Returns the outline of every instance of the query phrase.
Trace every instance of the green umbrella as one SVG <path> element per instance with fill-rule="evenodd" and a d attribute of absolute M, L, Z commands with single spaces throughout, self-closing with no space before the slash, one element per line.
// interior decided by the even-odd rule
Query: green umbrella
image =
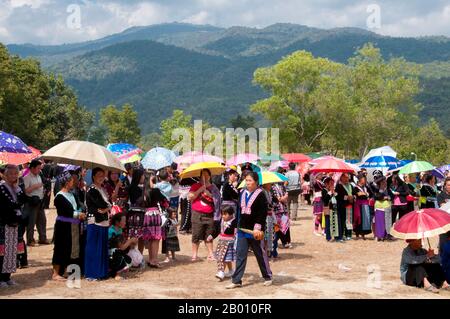
<path fill-rule="evenodd" d="M 410 174 L 424 172 L 433 170 L 435 167 L 431 164 L 425 161 L 414 161 L 404 166 L 400 169 L 399 174 Z"/>

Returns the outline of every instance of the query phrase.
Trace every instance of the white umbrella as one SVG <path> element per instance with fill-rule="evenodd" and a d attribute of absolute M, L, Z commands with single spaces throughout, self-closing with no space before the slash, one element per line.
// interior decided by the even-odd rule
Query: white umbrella
<path fill-rule="evenodd" d="M 115 155 L 104 147 L 91 142 L 74 140 L 63 142 L 51 148 L 40 157 L 42 158 L 52 160 L 58 163 L 77 165 L 87 169 L 91 169 L 98 167 L 108 170 L 114 170 L 125 171 L 125 168 L 116 155 Z"/>
<path fill-rule="evenodd" d="M 382 147 L 374 149 L 371 149 L 367 155 L 365 156 L 364 157 L 361 162 L 363 163 L 367 161 L 369 158 L 377 156 L 390 156 L 396 158 L 397 154 L 390 146 L 384 146 Z"/>

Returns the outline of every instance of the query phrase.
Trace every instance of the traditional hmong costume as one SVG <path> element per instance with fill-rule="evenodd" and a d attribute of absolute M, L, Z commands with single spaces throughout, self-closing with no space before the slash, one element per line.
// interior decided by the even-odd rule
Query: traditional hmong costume
<path fill-rule="evenodd" d="M 353 187 L 351 184 L 343 185 L 342 183 L 338 183 L 336 187 L 337 197 L 336 195 L 338 213 L 339 219 L 338 217 L 339 224 L 338 222 L 339 230 L 339 239 L 351 238 L 352 234 L 353 226 L 353 203 L 348 200 L 348 196 L 353 194 Z"/>
<path fill-rule="evenodd" d="M 277 254 L 278 240 L 280 239 L 283 245 L 291 244 L 290 228 L 290 224 L 289 213 L 287 209 L 287 205 L 279 201 L 278 198 L 285 196 L 286 192 L 284 185 L 280 184 L 274 184 L 271 189 L 272 195 L 272 206 L 275 224 L 274 230 L 275 234 L 272 256 L 277 258 Z"/>
<path fill-rule="evenodd" d="M 438 208 L 437 195 L 437 188 L 426 183 L 424 184 L 423 184 L 420 190 L 420 194 L 421 202 L 420 200 L 421 205 L 421 209 L 426 208 Z"/>
<path fill-rule="evenodd" d="M 0 282 L 9 282 L 11 274 L 12 273 L 16 272 L 18 254 L 23 254 L 25 248 L 23 240 L 19 242 L 18 226 L 21 221 L 23 203 L 25 202 L 25 195 L 19 187 L 14 188 L 4 181 L 0 182 L 0 267 Z"/>
<path fill-rule="evenodd" d="M 266 197 L 268 204 L 268 208 L 266 220 L 265 234 L 264 238 L 266 247 L 266 251 L 270 257 L 270 255 L 273 249 L 274 231 L 274 218 L 273 214 L 272 195 L 270 191 L 264 190 L 264 193 Z"/>
<path fill-rule="evenodd" d="M 108 226 L 109 228 L 108 214 L 99 213 L 99 209 L 111 208 L 106 191 L 92 184 L 89 189 L 86 196 L 86 201 L 88 220 L 85 256 L 85 275 L 87 279 L 104 279 L 108 277 L 108 266 L 109 262 L 108 245 Z"/>
<path fill-rule="evenodd" d="M 53 265 L 59 265 L 61 273 L 59 275 L 64 276 L 65 268 L 71 264 L 79 264 L 80 252 L 80 220 L 78 217 L 80 212 L 75 198 L 73 194 L 60 191 L 55 197 L 54 202 L 57 212 L 57 216 L 54 228 L 54 250 L 52 262 Z"/>
<path fill-rule="evenodd" d="M 354 193 L 356 200 L 355 200 L 353 220 L 353 228 L 356 235 L 364 235 L 372 233 L 372 222 L 371 211 L 369 201 L 372 196 L 371 189 L 365 186 L 356 185 L 354 188 Z M 359 191 L 365 194 L 363 195 L 358 195 Z"/>
<path fill-rule="evenodd" d="M 326 240 L 329 241 L 339 238 L 339 220 L 337 206 L 336 193 L 329 192 L 327 189 L 322 189 L 322 199 L 324 203 L 325 230 L 326 232 Z"/>
<path fill-rule="evenodd" d="M 220 234 L 218 238 L 219 240 L 216 249 L 215 256 L 217 261 L 218 267 L 218 271 L 225 271 L 225 263 L 232 262 L 236 260 L 235 238 L 237 223 L 237 219 L 233 218 L 232 220 L 228 221 L 221 221 L 221 230 Z"/>
<path fill-rule="evenodd" d="M 165 227 L 166 231 L 166 237 L 164 241 L 163 239 L 162 246 L 162 253 L 165 254 L 171 252 L 175 252 L 180 251 L 180 247 L 179 240 L 177 234 L 177 229 L 178 221 L 174 219 L 168 219 L 168 220 Z"/>
<path fill-rule="evenodd" d="M 247 190 L 243 190 L 240 195 L 237 218 L 238 218 L 238 228 L 265 231 L 265 228 L 268 206 L 267 200 L 261 188 L 257 188 L 254 192 L 251 193 Z M 249 246 L 251 246 L 258 263 L 262 275 L 265 280 L 271 280 L 272 276 L 267 255 L 264 249 L 264 241 L 254 239 L 253 235 L 238 230 L 237 237 L 237 246 L 236 250 L 237 254 L 236 269 L 232 277 L 232 283 L 237 284 L 242 283 L 242 278 L 244 274 L 248 253 Z"/>
<path fill-rule="evenodd" d="M 387 238 L 389 234 L 392 223 L 392 217 L 390 195 L 390 191 L 387 189 L 381 190 L 383 189 L 377 189 L 374 194 L 375 202 L 375 232 L 374 236 L 379 240 L 383 240 Z"/>

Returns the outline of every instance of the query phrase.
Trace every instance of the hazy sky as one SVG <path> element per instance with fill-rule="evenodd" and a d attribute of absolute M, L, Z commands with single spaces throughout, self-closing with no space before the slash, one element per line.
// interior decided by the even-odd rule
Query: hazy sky
<path fill-rule="evenodd" d="M 277 22 L 288 22 L 323 28 L 328 28 L 348 26 L 368 29 L 367 19 L 374 11 L 368 12 L 368 7 L 376 3 L 380 9 L 380 28 L 369 29 L 380 34 L 396 36 L 450 35 L 450 1 L 436 0 L 370 0 L 366 1 L 346 0 L 152 0 L 0 0 L 0 43 L 13 43 L 58 44 L 96 39 L 114 33 L 120 32 L 129 27 L 177 21 L 199 24 L 210 24 L 223 27 L 237 25 L 255 27 L 264 27 Z M 79 7 L 79 21 L 77 13 Z"/>

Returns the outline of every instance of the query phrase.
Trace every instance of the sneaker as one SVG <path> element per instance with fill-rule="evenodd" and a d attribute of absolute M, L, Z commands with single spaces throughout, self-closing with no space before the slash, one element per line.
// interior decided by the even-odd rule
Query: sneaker
<path fill-rule="evenodd" d="M 225 273 L 225 278 L 231 278 L 233 276 L 234 272 L 234 270 L 232 270 Z"/>
<path fill-rule="evenodd" d="M 238 284 L 232 283 L 228 285 L 224 288 L 229 289 L 240 288 L 242 287 L 242 283 L 236 283 Z"/>
<path fill-rule="evenodd" d="M 220 271 L 216 273 L 215 277 L 221 280 L 222 281 L 225 277 L 225 273 L 222 271 Z"/>
<path fill-rule="evenodd" d="M 265 280 L 263 285 L 266 286 L 271 286 L 273 284 L 273 280 L 271 279 L 269 280 Z"/>
<path fill-rule="evenodd" d="M 11 279 L 5 283 L 9 286 L 17 286 L 18 284 L 13 280 Z"/>
<path fill-rule="evenodd" d="M 347 242 L 348 241 L 352 240 L 352 238 L 350 237 L 346 237 Z"/>
<path fill-rule="evenodd" d="M 2 281 L 1 283 L 0 281 L 0 289 L 3 288 L 9 287 L 8 286 L 8 284 L 7 283 Z"/>
<path fill-rule="evenodd" d="M 285 247 L 283 248 L 290 249 L 292 248 L 292 245 L 293 244 L 289 243 L 283 246 Z"/>

